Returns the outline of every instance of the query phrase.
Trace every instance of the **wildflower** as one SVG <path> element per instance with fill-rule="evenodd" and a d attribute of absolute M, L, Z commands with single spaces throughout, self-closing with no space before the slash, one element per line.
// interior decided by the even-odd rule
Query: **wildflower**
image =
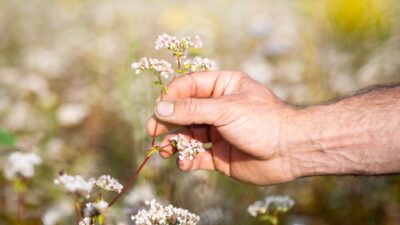
<path fill-rule="evenodd" d="M 56 179 L 54 181 L 55 184 L 60 186 L 70 193 L 83 194 L 88 194 L 92 191 L 93 187 L 93 185 L 91 182 L 87 182 L 83 177 L 79 175 L 73 176 L 66 174 L 62 174 Z"/>
<path fill-rule="evenodd" d="M 206 150 L 203 147 L 203 143 L 200 142 L 193 139 L 192 138 L 189 142 L 182 134 L 178 134 L 178 135 L 171 138 L 170 139 L 170 143 L 177 148 L 179 156 L 178 156 L 180 160 L 187 158 L 191 160 L 193 160 L 196 155 Z"/>
<path fill-rule="evenodd" d="M 178 50 L 181 46 L 181 44 L 178 38 L 174 36 L 169 35 L 165 33 L 158 37 L 155 43 L 155 48 L 156 50 L 165 49 L 173 50 L 174 51 Z"/>
<path fill-rule="evenodd" d="M 89 217 L 84 217 L 79 223 L 79 225 L 91 225 L 92 223 L 92 219 Z"/>
<path fill-rule="evenodd" d="M 199 37 L 199 36 L 192 37 L 188 36 L 181 38 L 181 45 L 185 47 L 186 49 L 193 48 L 200 48 L 202 47 L 202 43 Z"/>
<path fill-rule="evenodd" d="M 86 203 L 86 206 L 84 210 L 86 216 L 91 216 L 91 217 L 100 215 L 105 213 L 109 205 L 108 202 L 104 201 L 105 200 L 100 200 L 100 201 L 93 203 L 92 202 Z"/>
<path fill-rule="evenodd" d="M 99 201 L 95 203 L 93 203 L 93 205 L 98 211 L 102 213 L 107 209 L 109 205 L 108 202 L 107 202 L 103 200 Z"/>
<path fill-rule="evenodd" d="M 152 200 L 144 203 L 149 206 L 148 210 L 144 209 L 140 210 L 137 214 L 131 217 L 131 218 L 135 223 L 137 225 L 159 224 L 172 225 L 178 224 L 181 225 L 195 225 L 200 221 L 200 217 L 192 213 L 185 209 L 179 208 L 169 205 L 165 207 L 160 204 L 156 200 Z"/>
<path fill-rule="evenodd" d="M 102 175 L 97 179 L 93 179 L 89 180 L 89 182 L 98 187 L 104 190 L 109 191 L 114 191 L 119 193 L 122 191 L 123 187 L 123 185 L 121 185 L 117 179 L 113 178 L 109 175 Z"/>
<path fill-rule="evenodd" d="M 191 58 L 184 61 L 184 69 L 188 70 L 188 72 L 192 72 L 201 71 L 205 70 L 206 71 L 215 69 L 215 63 L 214 61 L 207 58 L 197 57 L 193 58 Z"/>
<path fill-rule="evenodd" d="M 163 49 L 167 49 L 172 51 L 174 56 L 179 57 L 183 56 L 185 53 L 187 49 L 194 48 L 200 48 L 202 47 L 202 43 L 199 37 L 200 36 L 191 37 L 189 36 L 183 37 L 179 40 L 177 37 L 169 35 L 164 33 L 158 37 L 155 43 L 155 49 L 158 50 Z"/>
<path fill-rule="evenodd" d="M 35 172 L 34 170 L 34 166 L 37 165 L 41 164 L 42 160 L 37 154 L 33 153 L 27 153 L 21 152 L 17 151 L 19 152 L 14 152 L 10 154 L 7 160 L 4 170 L 4 174 L 6 178 L 12 180 L 10 179 L 18 178 L 16 177 L 21 176 L 25 178 L 29 178 L 33 177 Z"/>
<path fill-rule="evenodd" d="M 140 61 L 132 63 L 131 67 L 135 70 L 136 74 L 139 74 L 145 70 L 148 70 L 153 72 L 163 77 L 168 78 L 169 75 L 174 73 L 173 68 L 172 70 L 172 65 L 165 60 L 161 60 L 152 58 L 149 58 L 143 57 Z"/>
<path fill-rule="evenodd" d="M 270 197 L 266 197 L 263 201 L 257 201 L 248 207 L 247 211 L 254 217 L 259 216 L 257 215 L 264 214 L 274 212 L 278 213 L 281 212 L 286 212 L 296 203 L 290 197 L 286 196 L 268 196 Z"/>
<path fill-rule="evenodd" d="M 86 105 L 82 104 L 74 103 L 69 103 L 62 105 L 58 110 L 57 114 L 57 118 L 59 122 L 62 126 L 72 126 L 80 124 L 87 117 L 89 113 L 89 109 Z"/>

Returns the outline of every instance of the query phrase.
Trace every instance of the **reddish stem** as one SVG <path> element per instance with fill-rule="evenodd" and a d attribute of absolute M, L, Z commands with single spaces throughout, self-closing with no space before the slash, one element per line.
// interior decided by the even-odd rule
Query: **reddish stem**
<path fill-rule="evenodd" d="M 143 161 L 139 167 L 135 172 L 129 179 L 125 185 L 122 191 L 117 195 L 114 198 L 110 203 L 109 206 L 109 208 L 131 187 L 136 178 L 143 168 L 144 166 L 149 160 L 151 156 L 147 156 Z"/>
<path fill-rule="evenodd" d="M 129 179 L 124 186 L 123 190 L 117 195 L 114 198 L 110 203 L 109 206 L 109 208 L 129 189 L 130 189 L 134 182 L 137 177 L 145 165 L 149 160 L 151 156 L 152 155 L 150 155 L 146 157 L 140 165 L 138 169 L 135 172 Z M 162 147 L 161 145 L 160 150 L 170 145 L 168 144 L 163 146 Z"/>
<path fill-rule="evenodd" d="M 18 195 L 18 203 L 19 209 L 18 213 L 19 219 L 21 223 L 25 220 L 25 193 L 23 192 L 19 192 Z"/>
<path fill-rule="evenodd" d="M 129 178 L 124 187 L 122 191 L 117 195 L 114 198 L 110 203 L 108 207 L 110 208 L 128 189 L 132 186 L 135 180 L 143 168 L 149 160 L 151 156 L 152 155 L 148 155 L 143 161 L 133 175 Z M 158 122 L 155 123 L 154 131 L 152 136 L 151 145 L 151 149 L 153 149 L 155 145 L 155 140 L 158 127 Z M 163 97 L 164 90 L 162 90 L 160 96 L 160 101 L 162 101 Z M 159 148 L 161 149 L 169 145 L 166 145 L 166 146 Z M 178 66 L 180 67 L 180 62 Z"/>

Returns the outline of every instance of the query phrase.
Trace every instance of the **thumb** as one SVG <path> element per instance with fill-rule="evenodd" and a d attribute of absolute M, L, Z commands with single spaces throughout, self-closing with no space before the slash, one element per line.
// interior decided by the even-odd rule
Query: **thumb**
<path fill-rule="evenodd" d="M 155 114 L 158 119 L 165 122 L 173 124 L 181 125 L 202 124 L 215 125 L 224 113 L 226 109 L 226 106 L 220 98 L 187 98 L 185 99 L 180 99 L 173 101 L 161 101 L 157 103 L 155 110 Z"/>

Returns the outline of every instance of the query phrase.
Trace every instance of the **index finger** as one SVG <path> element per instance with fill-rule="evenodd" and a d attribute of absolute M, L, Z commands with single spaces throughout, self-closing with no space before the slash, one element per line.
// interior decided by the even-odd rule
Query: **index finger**
<path fill-rule="evenodd" d="M 237 71 L 211 71 L 209 72 L 200 72 L 184 75 L 176 78 L 171 81 L 168 86 L 168 93 L 159 97 L 158 100 L 175 101 L 173 100 L 188 98 L 201 98 L 218 97 L 223 95 L 232 93 L 235 86 L 234 84 L 244 75 Z M 147 122 L 146 130 L 148 135 L 153 136 L 153 135 L 158 136 L 178 127 L 172 124 L 160 123 L 153 115 Z M 154 132 L 157 123 L 159 123 L 157 130 Z"/>

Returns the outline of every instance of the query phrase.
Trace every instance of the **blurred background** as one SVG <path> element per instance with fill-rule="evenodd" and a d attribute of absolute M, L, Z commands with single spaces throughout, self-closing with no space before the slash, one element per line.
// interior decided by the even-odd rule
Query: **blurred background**
<path fill-rule="evenodd" d="M 294 104 L 315 104 L 342 96 L 371 85 L 400 82 L 400 2 L 395 0 L 286 0 L 282 1 L 262 0 L 237 1 L 229 0 L 212 1 L 140 0 L 36 0 L 22 1 L 0 0 L 0 135 L 8 141 L 0 150 L 0 165 L 4 165 L 7 156 L 17 148 L 22 148 L 38 153 L 44 161 L 36 170 L 35 177 L 29 181 L 26 195 L 28 224 L 74 224 L 72 199 L 52 184 L 60 170 L 89 177 L 104 174 L 111 174 L 123 183 L 145 156 L 150 140 L 145 134 L 144 125 L 151 114 L 158 91 L 150 85 L 153 76 L 135 75 L 129 65 L 143 56 L 170 57 L 154 50 L 154 42 L 159 34 L 166 32 L 172 35 L 200 35 L 205 47 L 196 53 L 216 60 L 220 69 L 241 69 L 274 91 L 281 98 Z M 164 160 L 157 155 L 153 157 L 132 189 L 111 212 L 111 224 L 130 224 L 130 215 L 136 212 L 142 200 L 156 198 L 193 211 L 201 216 L 201 224 L 261 224 L 252 218 L 246 211 L 248 205 L 267 195 L 288 195 L 296 201 L 294 208 L 282 218 L 282 224 L 324 225 L 329 224 L 400 224 L 400 176 L 370 177 L 317 177 L 301 179 L 291 183 L 266 187 L 258 187 L 238 183 L 215 173 L 202 172 L 182 173 L 176 168 L 174 159 Z M 0 173 L 0 224 L 17 224 L 17 199 L 14 188 Z"/>

